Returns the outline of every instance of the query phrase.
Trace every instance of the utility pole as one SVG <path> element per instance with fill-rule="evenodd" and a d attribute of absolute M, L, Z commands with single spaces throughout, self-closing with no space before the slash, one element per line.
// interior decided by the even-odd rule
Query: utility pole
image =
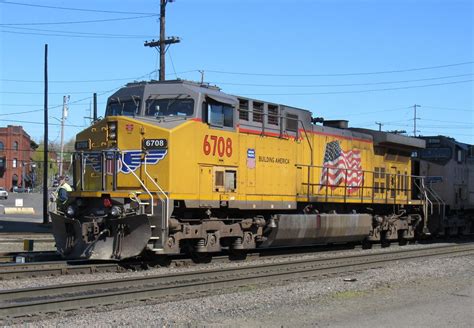
<path fill-rule="evenodd" d="M 420 105 L 414 104 L 413 109 L 414 107 L 414 123 L 413 136 L 416 137 L 416 133 L 417 131 L 416 126 L 416 122 L 419 118 L 417 116 L 417 107 L 421 107 Z"/>
<path fill-rule="evenodd" d="M 69 94 L 68 96 L 63 96 L 63 106 L 61 124 L 61 131 L 60 152 L 60 156 L 59 175 L 62 176 L 63 174 L 63 163 L 64 143 L 64 124 L 66 117 L 67 119 L 68 111 L 68 103 L 70 98 Z"/>
<path fill-rule="evenodd" d="M 379 131 L 382 131 L 382 129 L 381 129 L 384 124 L 380 122 L 375 122 L 375 124 L 379 126 Z"/>
<path fill-rule="evenodd" d="M 97 114 L 97 93 L 93 93 L 93 103 L 89 105 L 89 116 L 84 117 L 84 119 L 86 119 L 90 120 L 90 123 L 91 125 L 96 122 L 98 117 Z"/>
<path fill-rule="evenodd" d="M 175 0 L 160 0 L 160 39 L 157 41 L 153 40 L 144 42 L 144 46 L 153 47 L 158 49 L 160 56 L 159 81 L 165 81 L 165 73 L 166 75 L 165 66 L 165 55 L 167 50 L 170 45 L 175 43 L 179 43 L 180 41 L 179 37 L 170 37 L 166 38 L 165 33 L 165 26 L 166 6 L 168 2 L 172 2 Z"/>
<path fill-rule="evenodd" d="M 197 71 L 201 74 L 201 85 L 204 84 L 204 76 L 205 72 L 206 71 L 202 70 Z"/>
<path fill-rule="evenodd" d="M 48 44 L 45 44 L 44 63 L 44 140 L 43 175 L 43 224 L 47 224 L 49 222 L 48 203 L 48 156 L 48 94 Z"/>

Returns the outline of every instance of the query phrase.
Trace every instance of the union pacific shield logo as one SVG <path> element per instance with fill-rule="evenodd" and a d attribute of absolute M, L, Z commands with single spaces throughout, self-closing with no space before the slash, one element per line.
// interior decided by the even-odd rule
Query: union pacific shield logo
<path fill-rule="evenodd" d="M 140 166 L 146 162 L 147 165 L 154 165 L 156 164 L 165 157 L 167 153 L 167 149 L 157 149 L 148 151 L 146 158 L 142 158 L 143 151 L 139 150 L 135 150 L 123 151 L 120 160 L 119 159 L 118 171 L 125 174 L 128 174 L 133 171 L 137 170 Z M 126 165 L 122 164 L 125 163 Z"/>
<path fill-rule="evenodd" d="M 137 170 L 141 165 L 145 163 L 145 158 L 143 152 L 140 150 L 129 150 L 127 151 L 122 151 L 118 157 L 117 172 L 127 174 Z M 155 165 L 167 155 L 167 149 L 155 149 L 153 150 L 149 150 L 146 156 L 146 165 Z M 102 165 L 101 161 L 102 161 L 101 153 L 90 153 L 85 156 L 85 165 L 91 167 L 96 172 L 100 172 Z M 111 153 L 106 156 L 106 164 L 105 170 L 108 175 L 112 175 L 114 170 L 113 166 L 114 164 L 114 157 Z"/>

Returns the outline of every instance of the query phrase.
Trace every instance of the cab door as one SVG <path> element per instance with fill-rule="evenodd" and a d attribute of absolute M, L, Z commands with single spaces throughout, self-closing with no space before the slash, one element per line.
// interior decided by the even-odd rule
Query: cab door
<path fill-rule="evenodd" d="M 208 206 L 212 198 L 213 187 L 212 176 L 213 176 L 212 169 L 212 165 L 199 165 L 199 198 L 200 206 Z"/>

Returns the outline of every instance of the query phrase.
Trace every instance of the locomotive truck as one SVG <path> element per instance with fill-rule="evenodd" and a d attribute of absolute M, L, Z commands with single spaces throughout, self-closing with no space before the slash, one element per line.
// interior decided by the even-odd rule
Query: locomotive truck
<path fill-rule="evenodd" d="M 116 260 L 138 256 L 146 252 L 158 255 L 187 253 L 197 255 L 204 255 L 222 251 L 239 254 L 255 248 L 341 243 L 362 243 L 366 248 L 376 242 L 385 245 L 395 241 L 403 244 L 423 234 L 428 234 L 429 210 L 424 180 L 412 174 L 411 152 L 425 148 L 424 140 L 374 130 L 349 128 L 347 121 L 323 121 L 313 117 L 310 111 L 281 104 L 226 94 L 217 87 L 183 80 L 135 82 L 127 84 L 108 98 L 105 117 L 77 134 L 73 159 L 73 191 L 66 206 L 51 214 L 57 249 L 65 257 Z"/>

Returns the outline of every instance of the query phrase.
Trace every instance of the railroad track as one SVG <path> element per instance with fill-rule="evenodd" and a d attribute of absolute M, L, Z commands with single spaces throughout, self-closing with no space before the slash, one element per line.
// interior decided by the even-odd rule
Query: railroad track
<path fill-rule="evenodd" d="M 23 252 L 19 253 L 5 253 L 4 255 L 12 258 L 12 262 L 0 263 L 0 280 L 5 280 L 40 277 L 81 274 L 92 274 L 100 272 L 120 272 L 129 269 L 133 269 L 138 270 L 159 265 L 180 267 L 189 266 L 196 264 L 193 260 L 188 257 L 182 256 L 169 257 L 169 262 L 159 262 L 151 260 L 139 260 L 133 261 L 101 263 L 82 260 L 60 260 L 60 256 L 54 252 Z M 339 245 L 339 247 L 329 247 L 325 246 L 311 247 L 303 247 L 299 249 L 292 248 L 270 249 L 257 250 L 252 253 L 248 253 L 246 257 L 247 261 L 257 260 L 262 258 L 281 257 L 287 256 L 316 254 L 314 252 L 332 251 L 344 249 L 350 249 L 345 245 Z M 226 263 L 237 260 L 231 258 L 223 253 L 212 258 L 213 263 Z M 15 263 L 14 258 L 21 256 L 27 259 L 26 263 Z"/>
<path fill-rule="evenodd" d="M 395 261 L 399 261 L 437 256 L 456 256 L 474 254 L 474 242 L 462 245 L 452 245 L 421 249 L 400 250 L 384 253 L 358 254 L 321 259 L 309 259 L 268 264 L 257 264 L 238 267 L 210 270 L 201 270 L 192 272 L 99 281 L 12 290 L 0 292 L 0 317 L 7 323 L 14 318 L 28 317 L 45 313 L 125 303 L 129 306 L 131 302 L 153 299 L 166 300 L 177 299 L 184 296 L 189 297 L 220 291 L 231 291 L 244 286 L 252 285 L 269 286 L 269 283 L 281 281 L 294 281 L 300 279 L 351 273 L 371 268 L 376 268 Z"/>
<path fill-rule="evenodd" d="M 41 262 L 1 265 L 0 268 L 0 280 L 6 280 L 24 278 L 30 278 L 65 275 L 82 274 L 89 274 L 103 272 L 119 272 L 125 270 L 117 263 L 95 263 L 73 264 L 67 261 L 53 261 L 49 262 Z"/>
<path fill-rule="evenodd" d="M 51 261 L 58 260 L 62 257 L 55 251 L 23 251 L 21 252 L 8 252 L 0 253 L 0 261 L 1 265 L 5 263 L 14 263 L 21 258 L 25 262 Z"/>
<path fill-rule="evenodd" d="M 180 255 L 181 256 L 168 257 L 161 262 L 154 260 L 139 259 L 120 262 L 110 262 L 108 263 L 83 260 L 62 260 L 60 256 L 55 252 L 19 252 L 17 253 L 0 253 L 0 260 L 2 255 L 6 257 L 10 257 L 13 261 L 0 263 L 0 280 L 5 280 L 80 274 L 93 274 L 103 272 L 120 272 L 131 269 L 136 270 L 140 270 L 158 266 L 167 266 L 184 267 L 191 266 L 196 264 L 194 260 L 188 257 Z M 247 254 L 245 259 L 239 258 L 234 258 L 224 253 L 212 256 L 212 263 L 227 263 L 235 261 L 253 261 L 265 258 L 281 258 L 308 255 L 314 255 L 319 252 L 332 252 L 340 250 L 349 250 L 353 248 L 362 248 L 359 246 L 351 247 L 347 245 L 334 245 L 330 246 L 325 245 L 321 246 L 309 246 L 297 248 L 291 247 L 286 247 L 270 249 L 261 249 L 255 250 Z M 26 263 L 15 263 L 15 258 L 20 257 L 25 258 Z M 381 245 L 373 245 L 374 249 L 381 248 Z"/>

